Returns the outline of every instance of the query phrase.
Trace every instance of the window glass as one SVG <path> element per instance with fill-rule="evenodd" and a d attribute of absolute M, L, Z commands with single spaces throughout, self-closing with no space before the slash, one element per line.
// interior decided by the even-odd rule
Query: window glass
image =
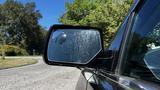
<path fill-rule="evenodd" d="M 160 7 L 160 1 L 158 0 L 150 0 L 146 1 L 143 7 L 138 12 L 135 17 L 135 21 L 131 31 L 130 36 L 126 44 L 127 47 L 126 47 L 123 59 L 123 61 L 121 69 L 121 74 L 124 75 L 131 77 L 137 78 L 138 79 L 142 79 L 148 81 L 154 82 L 155 83 L 159 83 L 160 81 L 160 80 L 158 77 L 160 74 L 159 64 L 160 64 L 160 24 L 160 11 L 159 13 Z"/>
<path fill-rule="evenodd" d="M 118 32 L 117 33 L 117 34 L 111 43 L 109 47 L 110 50 L 114 50 L 119 51 L 121 43 L 125 29 L 127 25 L 127 18 L 121 26 Z"/>

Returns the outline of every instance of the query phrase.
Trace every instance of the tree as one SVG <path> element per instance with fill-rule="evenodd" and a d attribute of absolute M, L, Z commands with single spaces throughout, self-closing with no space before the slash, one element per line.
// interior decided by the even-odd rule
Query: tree
<path fill-rule="evenodd" d="M 103 29 L 103 35 L 105 47 L 107 47 L 110 42 L 114 36 L 118 28 L 121 24 L 121 23 L 133 2 L 133 0 L 122 0 L 124 1 L 120 3 L 110 0 L 76 0 L 72 2 L 74 3 L 66 3 L 66 13 L 65 13 L 60 17 L 59 21 L 64 24 L 75 25 L 86 25 L 94 27 L 98 27 L 102 29 Z"/>
<path fill-rule="evenodd" d="M 37 9 L 36 11 L 36 6 L 34 2 L 26 3 L 27 4 L 22 4 L 22 3 L 15 0 L 6 0 L 6 2 L 5 3 L 0 5 L 0 32 L 5 32 L 6 36 L 6 43 L 10 45 L 16 45 L 19 47 L 23 48 L 27 50 L 29 54 L 32 54 L 34 49 L 37 53 L 42 53 L 42 49 L 44 40 L 44 35 L 43 33 L 45 32 L 43 28 L 38 24 L 38 20 L 42 17 L 39 11 Z M 1 35 L 2 36 L 4 40 L 4 36 Z"/>

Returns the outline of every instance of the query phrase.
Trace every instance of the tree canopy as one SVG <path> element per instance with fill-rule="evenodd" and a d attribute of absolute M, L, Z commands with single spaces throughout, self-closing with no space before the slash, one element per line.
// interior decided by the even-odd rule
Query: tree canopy
<path fill-rule="evenodd" d="M 0 33 L 1 40 L 6 39 L 6 44 L 11 45 L 16 45 L 27 50 L 29 54 L 33 54 L 32 53 L 34 49 L 37 53 L 42 53 L 43 44 L 44 40 L 44 34 L 42 33 L 45 33 L 44 29 L 38 24 L 38 20 L 43 17 L 42 16 L 38 10 L 36 10 L 36 6 L 34 2 L 30 2 L 25 4 L 22 4 L 22 3 L 15 0 L 5 0 L 7 1 L 2 4 L 0 4 Z"/>
<path fill-rule="evenodd" d="M 75 0 L 71 3 L 66 3 L 66 11 L 59 19 L 60 22 L 64 24 L 75 25 L 85 25 L 94 27 L 98 27 L 102 29 L 103 29 L 103 35 L 105 47 L 107 47 L 114 36 L 116 31 L 117 31 L 118 27 L 120 26 L 122 21 L 127 13 L 129 9 L 133 3 L 133 0 L 124 0 L 120 2 L 116 2 L 116 0 Z"/>

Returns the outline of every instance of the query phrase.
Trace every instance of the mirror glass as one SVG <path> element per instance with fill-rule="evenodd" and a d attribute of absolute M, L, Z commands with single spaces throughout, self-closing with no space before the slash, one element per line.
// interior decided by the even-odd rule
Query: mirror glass
<path fill-rule="evenodd" d="M 159 58 L 160 54 L 160 47 L 158 48 L 156 48 L 151 50 L 145 54 L 145 56 L 144 60 L 147 66 L 151 71 L 155 77 L 159 80 L 160 80 L 160 56 Z"/>
<path fill-rule="evenodd" d="M 48 47 L 47 56 L 49 61 L 60 62 L 68 63 L 85 64 L 95 57 L 102 49 L 101 41 L 101 37 L 99 31 L 92 29 L 85 30 L 83 29 L 60 29 L 52 32 L 49 40 Z"/>

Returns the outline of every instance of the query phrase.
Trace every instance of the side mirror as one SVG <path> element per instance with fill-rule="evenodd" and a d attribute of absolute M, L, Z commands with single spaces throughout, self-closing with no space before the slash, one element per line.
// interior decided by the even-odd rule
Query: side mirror
<path fill-rule="evenodd" d="M 88 64 L 93 60 L 100 54 L 103 49 L 102 40 L 102 34 L 100 29 L 91 27 L 81 26 L 77 26 L 59 25 L 54 25 L 50 30 L 48 34 L 48 36 L 44 52 L 44 59 L 47 64 L 54 65 L 73 66 L 84 66 Z"/>

